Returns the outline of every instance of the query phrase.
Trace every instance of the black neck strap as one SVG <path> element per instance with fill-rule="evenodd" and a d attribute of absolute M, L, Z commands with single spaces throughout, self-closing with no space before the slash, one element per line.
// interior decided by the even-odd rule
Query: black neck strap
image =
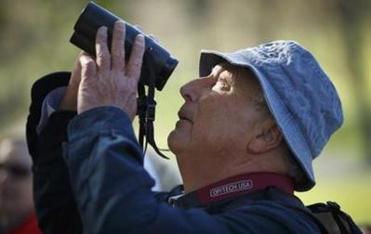
<path fill-rule="evenodd" d="M 164 158 L 168 159 L 168 157 L 161 153 L 156 144 L 154 137 L 154 128 L 153 123 L 155 119 L 155 111 L 156 103 L 154 99 L 155 95 L 155 78 L 153 69 L 149 68 L 148 83 L 148 95 L 146 95 L 146 91 L 144 85 L 139 83 L 138 86 L 138 105 L 139 127 L 139 143 L 146 153 L 148 143 L 150 144 L 157 154 Z"/>

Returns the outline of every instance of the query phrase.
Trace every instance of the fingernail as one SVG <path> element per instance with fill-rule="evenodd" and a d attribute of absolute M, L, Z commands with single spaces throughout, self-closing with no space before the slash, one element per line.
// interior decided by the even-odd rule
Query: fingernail
<path fill-rule="evenodd" d="M 137 40 L 140 42 L 144 41 L 144 37 L 145 38 L 143 34 L 138 34 L 137 36 Z"/>
<path fill-rule="evenodd" d="M 124 21 L 120 20 L 116 21 L 114 27 L 117 31 L 119 29 L 120 30 L 124 30 L 125 26 L 126 26 Z"/>
<path fill-rule="evenodd" d="M 80 60 L 81 65 L 84 65 L 90 63 L 92 61 L 93 61 L 91 57 L 89 56 L 91 55 L 86 54 L 85 56 L 85 54 L 81 56 L 79 60 Z"/>
<path fill-rule="evenodd" d="M 81 65 L 86 64 L 87 60 L 86 56 L 84 55 L 79 58 L 80 64 L 83 64 Z"/>
<path fill-rule="evenodd" d="M 117 25 L 125 25 L 125 22 L 121 20 L 119 20 L 114 23 Z"/>

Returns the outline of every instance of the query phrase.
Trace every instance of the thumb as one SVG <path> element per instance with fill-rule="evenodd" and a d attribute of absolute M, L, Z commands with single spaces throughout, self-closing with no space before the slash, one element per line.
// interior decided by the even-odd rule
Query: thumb
<path fill-rule="evenodd" d="M 91 58 L 88 54 L 82 53 L 79 59 L 81 67 L 81 77 L 82 81 L 87 80 L 85 79 L 90 79 L 94 76 L 96 75 L 96 64 L 92 57 Z"/>
<path fill-rule="evenodd" d="M 75 89 L 78 87 L 81 79 L 81 69 L 80 56 L 82 55 L 82 51 L 77 58 L 76 58 L 73 69 L 71 73 L 70 79 L 69 82 L 69 86 L 70 86 Z"/>

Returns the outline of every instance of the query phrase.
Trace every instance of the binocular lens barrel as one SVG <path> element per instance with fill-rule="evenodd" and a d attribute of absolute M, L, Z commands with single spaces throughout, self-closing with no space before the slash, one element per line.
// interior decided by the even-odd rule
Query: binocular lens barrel
<path fill-rule="evenodd" d="M 154 76 L 156 90 L 162 90 L 173 71 L 178 64 L 178 60 L 172 56 L 168 51 L 151 38 L 138 29 L 127 23 L 126 24 L 125 52 L 126 58 L 129 55 L 134 41 L 138 34 L 143 34 L 145 37 L 145 51 L 143 59 L 143 64 L 141 73 L 140 82 L 145 85 L 149 85 L 149 76 Z M 90 1 L 82 12 L 74 27 L 74 32 L 70 40 L 70 42 L 91 55 L 95 55 L 95 43 L 96 33 L 99 27 L 106 26 L 108 30 L 108 43 L 109 47 L 111 44 L 113 28 L 115 21 L 123 20 L 109 11 Z"/>

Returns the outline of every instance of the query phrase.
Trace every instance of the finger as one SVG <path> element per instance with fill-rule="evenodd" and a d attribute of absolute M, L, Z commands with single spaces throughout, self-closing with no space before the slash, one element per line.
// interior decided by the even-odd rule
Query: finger
<path fill-rule="evenodd" d="M 129 61 L 127 67 L 127 74 L 130 79 L 135 79 L 137 83 L 139 80 L 142 64 L 143 60 L 143 56 L 145 48 L 145 42 L 144 37 L 142 34 L 138 34 L 136 38 L 132 48 Z"/>
<path fill-rule="evenodd" d="M 111 59 L 109 51 L 107 44 L 107 27 L 103 26 L 98 29 L 96 36 L 96 59 L 99 71 L 105 72 L 109 70 L 111 65 Z"/>
<path fill-rule="evenodd" d="M 81 78 L 81 67 L 80 60 L 81 52 L 77 57 L 75 61 L 74 67 L 71 73 L 69 84 L 67 87 L 59 106 L 60 110 L 70 110 L 75 111 L 77 107 L 77 98 L 78 90 Z"/>
<path fill-rule="evenodd" d="M 92 79 L 95 75 L 96 77 L 96 64 L 93 58 L 88 55 L 84 54 L 80 56 L 81 72 L 81 77 L 82 81 L 87 81 L 85 80 Z"/>
<path fill-rule="evenodd" d="M 75 61 L 73 70 L 72 70 L 70 79 L 69 81 L 69 85 L 72 86 L 78 86 L 79 83 L 81 79 L 81 68 L 80 59 L 82 52 L 80 52 Z"/>
<path fill-rule="evenodd" d="M 116 21 L 114 28 L 113 34 L 111 51 L 112 57 L 112 69 L 115 70 L 123 70 L 125 65 L 125 46 L 124 48 L 125 42 L 125 33 L 126 29 L 125 24 L 123 21 Z"/>

